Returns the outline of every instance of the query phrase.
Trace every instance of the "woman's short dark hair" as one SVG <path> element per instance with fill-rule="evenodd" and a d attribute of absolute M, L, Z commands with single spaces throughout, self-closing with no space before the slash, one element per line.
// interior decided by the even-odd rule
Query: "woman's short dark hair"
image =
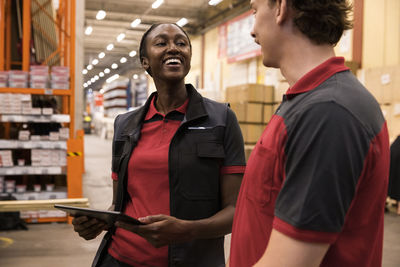
<path fill-rule="evenodd" d="M 143 35 L 140 42 L 139 51 L 139 57 L 141 62 L 143 57 L 147 57 L 147 52 L 146 48 L 147 42 L 147 37 L 149 33 L 159 26 L 165 24 L 169 24 L 169 23 L 156 23 L 158 24 L 153 24 Z M 185 35 L 188 39 L 190 47 L 190 48 L 192 47 L 191 44 L 190 39 L 188 35 L 184 29 L 175 23 L 170 23 L 172 25 L 174 25 L 178 27 Z"/>
<path fill-rule="evenodd" d="M 299 30 L 316 44 L 327 44 L 336 45 L 339 41 L 344 31 L 352 28 L 352 22 L 349 18 L 349 16 L 352 11 L 352 5 L 346 0 L 288 0 L 289 5 L 294 12 L 293 23 Z M 269 0 L 270 4 L 274 4 L 277 0 Z"/>

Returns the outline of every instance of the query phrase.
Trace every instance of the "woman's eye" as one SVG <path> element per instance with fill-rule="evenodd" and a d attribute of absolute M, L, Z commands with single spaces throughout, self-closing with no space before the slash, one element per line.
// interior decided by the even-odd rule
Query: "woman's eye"
<path fill-rule="evenodd" d="M 163 42 L 159 42 L 154 45 L 158 46 L 163 46 L 167 43 Z"/>
<path fill-rule="evenodd" d="M 184 42 L 178 42 L 177 44 L 180 46 L 186 46 L 186 43 Z"/>

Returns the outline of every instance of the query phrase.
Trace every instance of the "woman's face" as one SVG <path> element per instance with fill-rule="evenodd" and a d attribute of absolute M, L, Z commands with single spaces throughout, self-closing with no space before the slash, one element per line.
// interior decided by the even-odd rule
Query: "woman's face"
<path fill-rule="evenodd" d="M 149 68 L 154 79 L 167 80 L 183 80 L 189 71 L 190 70 L 191 50 L 189 40 L 183 32 L 176 25 L 170 24 L 162 24 L 157 27 L 148 34 L 146 44 L 147 57 L 143 57 L 142 64 L 146 70 Z"/>

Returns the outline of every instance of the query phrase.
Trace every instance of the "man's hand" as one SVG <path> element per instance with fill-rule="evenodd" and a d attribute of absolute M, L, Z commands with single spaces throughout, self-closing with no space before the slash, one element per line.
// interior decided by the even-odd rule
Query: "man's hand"
<path fill-rule="evenodd" d="M 164 246 L 169 244 L 183 242 L 193 240 L 191 230 L 192 232 L 191 221 L 180 220 L 174 217 L 165 215 L 153 215 L 142 218 L 138 220 L 147 225 L 136 225 L 125 223 L 119 221 L 115 223 L 115 227 L 116 226 L 137 234 L 144 238 L 151 244 L 156 248 Z"/>
<path fill-rule="evenodd" d="M 90 240 L 96 238 L 103 230 L 107 230 L 108 229 L 107 224 L 94 218 L 90 218 L 86 216 L 78 216 L 80 217 L 75 217 L 72 221 L 72 223 L 74 227 L 74 231 L 78 232 L 79 236 L 80 236 L 86 240 Z"/>

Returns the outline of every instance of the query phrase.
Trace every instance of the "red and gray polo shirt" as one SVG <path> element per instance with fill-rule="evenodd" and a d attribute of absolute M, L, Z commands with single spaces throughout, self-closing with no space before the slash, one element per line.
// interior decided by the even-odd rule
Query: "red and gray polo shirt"
<path fill-rule="evenodd" d="M 389 169 L 389 145 L 387 127 L 379 106 L 373 97 L 345 67 L 343 58 L 331 58 L 306 74 L 293 87 L 288 89 L 283 102 L 269 123 L 255 147 L 248 162 L 237 204 L 233 227 L 230 260 L 230 267 L 244 267 L 251 266 L 259 260 L 267 247 L 272 229 L 296 239 L 308 242 L 330 243 L 330 247 L 323 260 L 321 266 L 380 266 L 382 254 L 384 205 L 387 191 L 387 181 Z"/>

